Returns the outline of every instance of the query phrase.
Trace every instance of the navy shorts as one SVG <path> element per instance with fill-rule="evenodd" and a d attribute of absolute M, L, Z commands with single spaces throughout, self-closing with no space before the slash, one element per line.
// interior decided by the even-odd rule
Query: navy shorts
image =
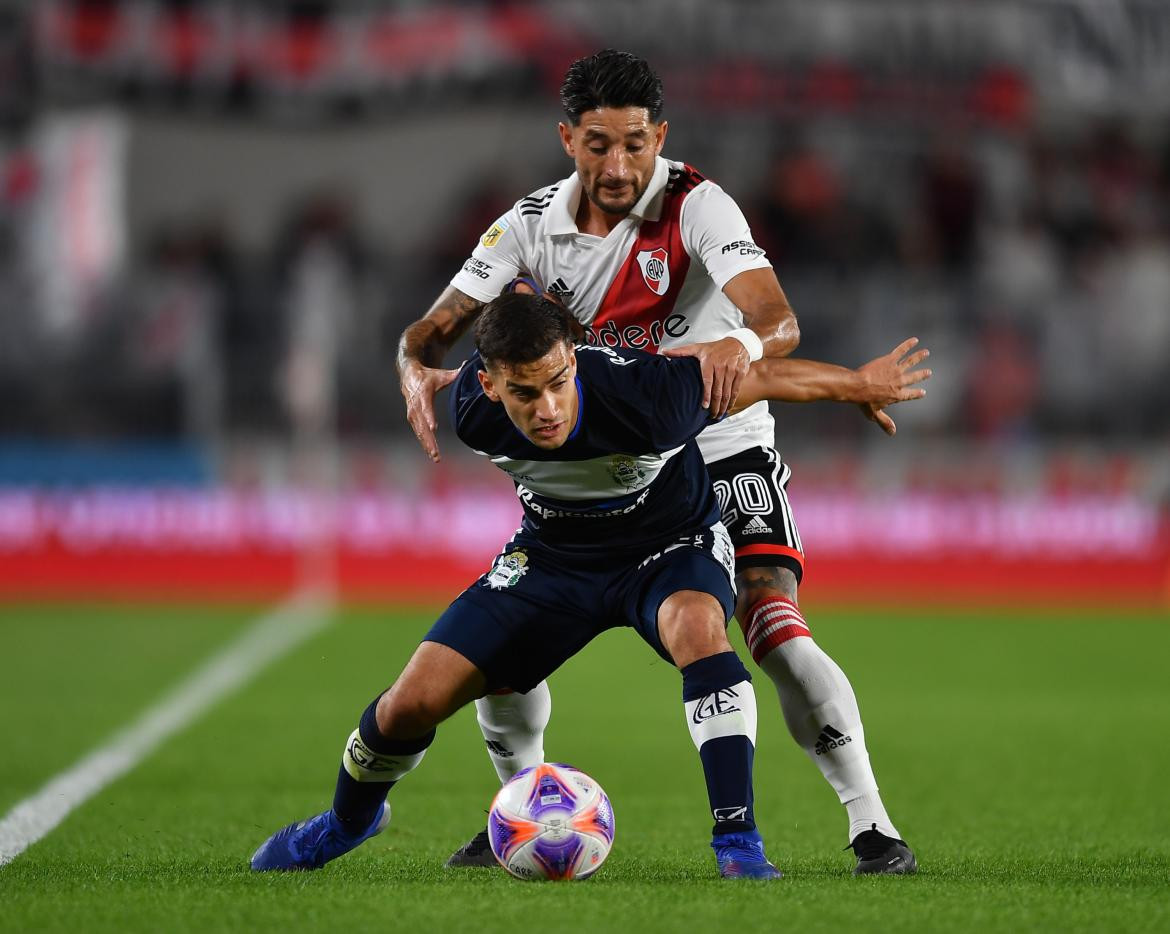
<path fill-rule="evenodd" d="M 733 548 L 722 522 L 696 530 L 650 554 L 620 557 L 572 555 L 550 548 L 521 531 L 494 561 L 492 569 L 462 593 L 439 618 L 422 640 L 443 644 L 462 654 L 486 675 L 489 691 L 507 688 L 527 693 L 603 631 L 620 626 L 632 626 L 663 659 L 674 664 L 658 636 L 657 611 L 666 598 L 681 590 L 701 591 L 716 597 L 728 621 L 734 611 Z"/>

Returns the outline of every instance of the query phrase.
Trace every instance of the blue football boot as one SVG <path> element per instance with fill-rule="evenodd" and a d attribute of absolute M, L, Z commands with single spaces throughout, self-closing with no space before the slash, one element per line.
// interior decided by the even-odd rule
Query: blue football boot
<path fill-rule="evenodd" d="M 743 832 L 713 835 L 711 844 L 716 856 L 720 877 L 727 878 L 779 879 L 783 875 L 766 857 L 762 839 L 755 829 Z"/>
<path fill-rule="evenodd" d="M 383 802 L 370 826 L 360 835 L 354 836 L 347 834 L 330 810 L 309 819 L 288 825 L 275 833 L 256 850 L 251 859 L 251 868 L 255 871 L 319 869 L 326 863 L 343 855 L 382 831 L 389 822 L 391 813 L 389 803 Z"/>

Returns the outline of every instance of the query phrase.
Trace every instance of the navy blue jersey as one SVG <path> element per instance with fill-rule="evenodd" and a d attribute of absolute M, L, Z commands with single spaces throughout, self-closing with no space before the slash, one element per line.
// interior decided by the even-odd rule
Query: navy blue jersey
<path fill-rule="evenodd" d="M 551 452 L 535 445 L 510 421 L 502 404 L 492 402 L 484 394 L 476 373 L 483 365 L 477 353 L 465 363 L 451 387 L 451 419 L 461 440 L 505 471 L 513 479 L 524 510 L 524 528 L 548 545 L 570 551 L 607 553 L 640 550 L 719 520 L 716 499 L 694 438 L 708 423 L 708 411 L 702 407 L 703 388 L 700 367 L 695 358 L 669 358 L 625 348 L 577 347 L 578 420 L 565 444 Z"/>

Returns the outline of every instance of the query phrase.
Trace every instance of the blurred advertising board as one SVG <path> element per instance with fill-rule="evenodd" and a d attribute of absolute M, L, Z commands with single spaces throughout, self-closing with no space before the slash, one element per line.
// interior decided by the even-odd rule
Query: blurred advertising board
<path fill-rule="evenodd" d="M 327 497 L 288 489 L 236 491 L 213 487 L 94 488 L 63 491 L 0 487 L 0 597 L 64 597 L 267 599 L 299 585 L 310 567 L 346 599 L 443 604 L 490 567 L 492 558 L 518 525 L 519 509 L 508 488 L 460 488 L 401 493 L 384 490 Z M 1170 513 L 1126 494 L 1027 495 L 899 492 L 877 497 L 846 490 L 819 489 L 792 496 L 807 554 L 804 594 L 813 601 L 858 603 L 888 598 L 996 603 L 1028 600 L 1070 603 L 1089 601 L 1149 606 L 1170 605 Z"/>

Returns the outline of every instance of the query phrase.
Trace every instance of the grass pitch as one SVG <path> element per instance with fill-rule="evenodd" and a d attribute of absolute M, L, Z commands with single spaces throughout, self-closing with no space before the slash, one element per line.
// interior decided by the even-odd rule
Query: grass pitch
<path fill-rule="evenodd" d="M 496 783 L 470 710 L 443 727 L 422 766 L 391 793 L 394 819 L 386 833 L 318 873 L 257 876 L 246 868 L 251 851 L 275 828 L 328 806 L 343 741 L 369 699 L 395 676 L 432 615 L 371 609 L 342 611 L 335 625 L 269 668 L 88 803 L 0 872 L 0 931 L 183 931 L 476 930 L 803 931 L 1170 930 L 1170 789 L 1170 691 L 1167 687 L 1170 629 L 1166 616 L 948 611 L 892 615 L 814 611 L 808 617 L 818 640 L 850 675 L 860 699 L 872 758 L 891 815 L 920 858 L 918 877 L 853 879 L 843 808 L 783 727 L 775 694 L 766 677 L 755 678 L 760 711 L 756 812 L 772 858 L 787 874 L 780 883 L 728 883 L 715 878 L 701 771 L 680 713 L 679 678 L 629 631 L 610 632 L 552 678 L 554 710 L 545 748 L 550 759 L 571 762 L 599 779 L 614 801 L 618 832 L 613 853 L 598 877 L 582 884 L 525 884 L 496 871 L 444 871 L 443 858 L 481 826 Z M 0 815 L 99 744 L 246 624 L 254 610 L 76 606 L 0 608 Z"/>

